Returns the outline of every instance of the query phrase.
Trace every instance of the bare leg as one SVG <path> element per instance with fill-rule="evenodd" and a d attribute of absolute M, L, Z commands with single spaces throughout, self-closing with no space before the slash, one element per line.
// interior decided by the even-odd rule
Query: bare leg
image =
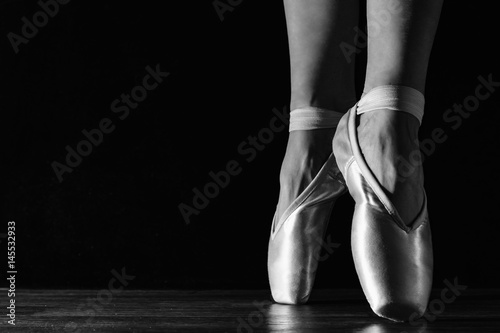
<path fill-rule="evenodd" d="M 354 61 L 348 62 L 340 47 L 341 41 L 354 41 L 355 33 L 354 29 L 358 20 L 358 1 L 324 0 L 284 0 L 289 42 L 291 69 L 291 96 L 290 109 L 313 106 L 341 112 L 345 112 L 355 102 L 354 75 Z M 279 216 L 313 179 L 332 151 L 331 144 L 335 129 L 326 129 L 291 131 L 280 175 L 280 181 L 281 189 L 277 212 Z"/>
<path fill-rule="evenodd" d="M 412 87 L 424 93 L 427 68 L 435 33 L 438 23 L 443 0 L 367 0 L 368 44 L 368 62 L 364 93 L 369 92 L 372 88 L 383 85 L 400 85 Z M 361 115 L 358 130 L 361 148 L 368 164 L 392 200 L 406 224 L 410 224 L 419 212 L 423 202 L 423 195 L 420 185 L 424 179 L 421 165 L 409 176 L 405 177 L 403 181 L 398 181 L 398 170 L 402 158 L 408 160 L 411 152 L 419 149 L 418 142 L 418 132 L 419 124 L 416 118 L 406 113 L 386 110 L 365 113 Z"/>

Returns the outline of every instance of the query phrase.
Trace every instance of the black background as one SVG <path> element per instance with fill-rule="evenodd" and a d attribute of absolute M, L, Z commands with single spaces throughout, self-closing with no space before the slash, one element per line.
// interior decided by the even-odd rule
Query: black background
<path fill-rule="evenodd" d="M 0 112 L 2 128 L 2 186 L 0 233 L 5 233 L 10 219 L 16 222 L 17 287 L 29 288 L 103 288 L 111 276 L 110 270 L 125 268 L 127 273 L 136 276 L 129 288 L 267 288 L 266 256 L 270 225 L 279 191 L 278 176 L 288 134 L 283 130 L 249 163 L 237 149 L 240 144 L 269 125 L 273 108 L 283 109 L 289 102 L 289 62 L 283 6 L 280 1 L 260 2 L 245 0 L 220 20 L 210 1 L 120 2 L 72 1 L 59 7 L 59 12 L 15 54 L 6 34 L 10 32 L 20 34 L 23 15 L 30 19 L 40 8 L 35 1 L 0 1 L 0 65 L 1 71 Z M 499 158 L 500 90 L 481 103 L 479 108 L 456 130 L 443 121 L 443 112 L 475 92 L 479 75 L 500 81 L 497 12 L 484 1 L 446 1 L 429 68 L 426 98 L 426 112 L 420 138 L 429 138 L 433 129 L 442 128 L 449 137 L 424 162 L 435 253 L 435 287 L 441 286 L 444 279 L 455 279 L 471 288 L 496 287 L 499 280 Z M 337 202 L 328 234 L 340 247 L 319 267 L 316 287 L 359 287 L 350 252 L 350 221 L 354 201 L 346 195 Z M 223 170 L 230 159 L 240 162 L 242 171 L 187 225 L 178 210 L 179 203 L 191 204 L 194 188 L 202 189 L 210 179 L 209 172 Z M 116 127 L 71 173 L 65 173 L 60 184 L 50 164 L 54 161 L 64 163 L 66 144 L 74 148 L 84 137 L 80 131 L 96 128 L 102 118 L 110 118 Z M 112 101 L 142 82 L 147 66 L 156 67 L 171 74 L 123 121 L 109 108 Z M 361 92 L 365 57 L 364 51 L 358 57 L 357 86 Z M 6 262 L 6 253 L 0 260 Z"/>

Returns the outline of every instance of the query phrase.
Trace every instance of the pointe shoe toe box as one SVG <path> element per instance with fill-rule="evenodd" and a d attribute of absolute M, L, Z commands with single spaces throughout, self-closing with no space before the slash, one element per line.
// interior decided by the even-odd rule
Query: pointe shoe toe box
<path fill-rule="evenodd" d="M 420 224 L 409 230 L 403 230 L 393 222 L 391 216 L 371 207 L 358 207 L 353 222 L 353 230 L 351 242 L 355 264 L 362 287 L 373 311 L 382 317 L 396 321 L 407 321 L 421 316 L 425 311 L 428 302 L 432 280 L 433 262 L 431 236 L 427 217 L 424 217 Z"/>

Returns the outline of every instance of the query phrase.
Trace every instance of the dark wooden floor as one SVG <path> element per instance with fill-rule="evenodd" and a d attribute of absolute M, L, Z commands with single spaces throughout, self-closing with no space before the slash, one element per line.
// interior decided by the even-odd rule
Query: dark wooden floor
<path fill-rule="evenodd" d="M 377 317 L 371 312 L 360 290 L 316 290 L 308 305 L 292 306 L 273 304 L 269 301 L 269 292 L 265 290 L 249 291 L 161 291 L 127 290 L 113 294 L 108 290 L 21 290 L 16 292 L 16 327 L 6 324 L 6 291 L 1 290 L 2 332 L 198 332 L 368 332 L 372 333 L 393 332 L 500 332 L 500 290 L 471 290 L 467 289 L 453 301 L 446 304 L 440 300 L 441 290 L 433 290 L 434 312 L 417 323 L 393 323 Z"/>

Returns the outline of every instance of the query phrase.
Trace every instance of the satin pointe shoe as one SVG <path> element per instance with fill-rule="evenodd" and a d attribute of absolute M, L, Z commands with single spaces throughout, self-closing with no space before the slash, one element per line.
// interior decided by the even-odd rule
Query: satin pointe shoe
<path fill-rule="evenodd" d="M 337 198 L 347 192 L 342 176 L 337 167 L 335 157 L 331 154 L 313 180 L 285 211 L 281 217 L 275 213 L 272 223 L 268 249 L 268 275 L 272 296 L 275 302 L 285 304 L 302 304 L 308 301 L 314 282 L 323 240 L 329 221 L 332 209 Z M 309 110 L 291 111 L 290 131 L 297 129 L 309 129 L 335 127 L 343 114 L 331 111 L 327 113 L 318 113 L 317 109 Z"/>
<path fill-rule="evenodd" d="M 409 112 L 420 120 L 423 113 L 423 96 L 416 90 L 406 87 L 383 86 L 367 94 L 352 108 L 347 112 L 340 122 L 333 141 L 333 150 L 349 191 L 355 202 L 355 208 L 352 224 L 351 243 L 353 259 L 360 283 L 371 308 L 378 316 L 395 321 L 406 321 L 419 318 L 426 310 L 432 285 L 433 263 L 433 255 L 430 226 L 427 209 L 427 201 L 423 187 L 424 201 L 419 213 L 409 226 L 404 223 L 400 215 L 366 162 L 359 146 L 356 118 L 360 112 L 358 108 L 360 104 L 364 104 L 365 112 L 382 108 L 391 109 L 387 104 L 396 103 L 396 106 L 392 105 L 393 110 Z M 384 103 L 380 103 L 379 94 L 385 95 L 383 89 L 387 89 Z"/>

